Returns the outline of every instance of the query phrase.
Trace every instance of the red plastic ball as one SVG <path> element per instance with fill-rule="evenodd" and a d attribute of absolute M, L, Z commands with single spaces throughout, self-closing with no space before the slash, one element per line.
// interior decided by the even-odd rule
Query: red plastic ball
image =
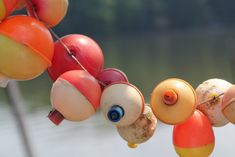
<path fill-rule="evenodd" d="M 107 68 L 103 70 L 97 77 L 97 80 L 98 78 L 100 84 L 103 88 L 113 83 L 118 82 L 128 82 L 128 79 L 125 73 L 118 69 L 114 68 Z"/>
<path fill-rule="evenodd" d="M 95 41 L 88 37 L 84 35 L 76 34 L 72 34 L 70 35 L 64 36 L 61 40 L 68 48 L 73 54 L 76 58 L 81 64 L 89 73 L 95 77 L 100 73 L 103 69 L 104 60 L 101 48 L 99 46 Z M 49 69 L 48 67 L 48 72 L 52 80 L 54 81 L 62 74 L 67 71 L 74 70 L 82 70 L 83 68 L 70 56 L 68 52 L 65 48 L 61 43 L 60 41 L 56 41 L 55 44 L 54 57 L 53 55 L 52 65 Z"/>

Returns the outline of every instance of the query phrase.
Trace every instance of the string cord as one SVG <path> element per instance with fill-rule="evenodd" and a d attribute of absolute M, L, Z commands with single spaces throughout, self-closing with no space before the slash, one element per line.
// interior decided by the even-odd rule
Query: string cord
<path fill-rule="evenodd" d="M 221 93 L 221 94 L 214 96 L 211 98 L 207 100 L 200 103 L 199 105 L 206 104 L 216 101 L 219 97 L 221 97 L 226 93 Z"/>
<path fill-rule="evenodd" d="M 33 14 L 36 18 L 38 20 L 42 22 L 43 22 L 43 23 L 48 29 L 51 33 L 54 38 L 58 41 L 59 41 L 61 45 L 62 45 L 69 55 L 82 69 L 90 74 L 88 70 L 82 65 L 73 53 L 73 52 L 70 51 L 68 47 L 61 39 L 53 30 L 52 28 L 48 26 L 45 22 L 41 21 L 37 14 L 34 6 L 32 2 L 30 1 L 32 0 L 27 0 L 28 5 L 29 5 L 33 12 Z M 212 98 L 202 102 L 198 105 L 200 105 L 214 101 L 225 94 L 226 93 L 222 93 L 216 96 L 213 96 Z M 106 85 L 107 87 L 107 84 L 99 80 L 97 80 L 101 85 L 105 87 Z"/>
<path fill-rule="evenodd" d="M 31 1 L 32 0 L 27 0 L 27 4 L 29 5 L 30 9 L 32 9 L 34 17 L 38 20 L 42 22 L 48 29 L 51 33 L 54 38 L 62 45 L 69 55 L 83 70 L 90 74 L 88 70 L 82 65 L 76 57 L 73 52 L 71 52 L 67 45 L 63 42 L 59 36 L 54 32 L 52 28 L 48 26 L 45 22 L 41 21 L 37 14 L 37 13 L 33 4 Z M 107 87 L 107 84 L 99 80 L 97 80 L 99 84 L 100 82 L 100 84 L 105 87 L 106 85 Z"/>

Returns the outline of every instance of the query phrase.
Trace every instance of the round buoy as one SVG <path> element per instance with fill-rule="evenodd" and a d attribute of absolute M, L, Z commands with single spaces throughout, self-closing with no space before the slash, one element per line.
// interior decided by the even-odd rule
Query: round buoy
<path fill-rule="evenodd" d="M 118 69 L 114 68 L 108 68 L 104 69 L 101 73 L 98 74 L 97 78 L 101 83 L 102 88 L 104 88 L 109 85 L 116 82 L 122 82 L 120 81 L 127 82 L 128 82 L 128 79 L 125 73 Z"/>
<path fill-rule="evenodd" d="M 157 120 L 155 116 L 152 111 L 152 110 L 149 106 L 145 106 L 145 108 L 143 114 L 133 123 L 129 125 L 125 126 L 117 126 L 117 128 L 118 132 L 123 139 L 128 142 L 128 146 L 131 148 L 134 148 L 139 144 L 143 143 L 150 139 L 153 135 L 155 131 L 157 123 Z"/>
<path fill-rule="evenodd" d="M 82 70 L 73 70 L 65 73 L 60 76 L 54 83 L 51 90 L 51 100 L 52 106 L 55 110 L 49 114 L 49 118 L 57 125 L 63 120 L 63 117 L 68 120 L 73 121 L 81 121 L 86 119 L 93 115 L 99 107 L 100 105 L 101 90 L 100 86 L 95 78 L 88 73 Z"/>
<path fill-rule="evenodd" d="M 58 40 L 55 44 L 55 49 L 53 58 L 52 62 L 52 66 L 48 68 L 48 72 L 52 80 L 54 81 L 62 74 L 67 71 L 72 70 L 83 70 L 83 68 L 84 67 L 89 73 L 95 77 L 100 73 L 103 69 L 104 60 L 101 48 L 99 46 L 95 41 L 88 37 L 83 35 L 75 34 L 71 34 L 61 38 L 61 40 L 68 48 L 73 54 L 75 58 L 79 61 L 82 66 L 84 66 L 82 68 L 76 61 L 76 60 L 71 57 L 61 43 Z"/>
<path fill-rule="evenodd" d="M 228 120 L 232 123 L 235 124 L 235 85 L 232 86 L 226 91 L 222 100 L 222 112 L 226 118 Z"/>
<path fill-rule="evenodd" d="M 176 124 L 180 123 L 184 121 L 192 115 L 195 110 L 196 106 L 196 98 L 195 93 L 193 87 L 188 83 L 183 80 L 174 78 L 170 79 L 168 79 L 162 82 L 156 86 L 151 95 L 151 100 L 150 104 L 154 114 L 158 118 L 162 121 L 167 124 Z"/>
<path fill-rule="evenodd" d="M 174 126 L 173 133 L 173 142 L 175 149 L 177 153 L 180 157 L 209 157 L 213 150 L 214 149 L 215 139 L 213 130 L 209 120 L 208 119 L 201 111 L 197 110 L 196 110 L 192 116 L 186 121 L 181 124 Z"/>
<path fill-rule="evenodd" d="M 19 16 L 13 16 L 6 19 L 0 24 L 0 73 L 5 76 L 11 79 L 22 80 L 27 80 L 32 79 L 38 76 L 44 72 L 51 63 L 53 52 L 54 45 L 53 44 L 53 40 L 50 33 L 46 27 L 42 23 L 35 19 L 31 17 L 17 15 Z"/>
<path fill-rule="evenodd" d="M 232 84 L 224 80 L 220 79 L 210 79 L 206 81 L 205 81 L 196 88 L 196 92 L 198 103 L 197 108 L 205 114 L 209 119 L 211 123 L 214 127 L 218 127 L 226 125 L 228 122 L 228 121 L 224 116 L 221 110 L 221 106 L 223 97 L 221 94 L 225 93 L 232 85 Z"/>
<path fill-rule="evenodd" d="M 33 12 L 35 11 L 37 15 L 38 18 L 43 22 L 50 27 L 53 27 L 60 23 L 65 16 L 67 12 L 69 3 L 68 0 L 30 0 L 31 2 L 27 4 L 27 10 L 29 15 L 35 17 L 35 13 Z M 34 11 L 33 11 L 32 5 L 34 7 Z M 30 4 L 31 3 L 33 4 Z"/>
<path fill-rule="evenodd" d="M 120 126 L 129 125 L 135 122 L 140 116 L 143 112 L 144 108 L 144 98 L 140 91 L 134 86 L 128 83 L 124 82 L 117 82 L 106 87 L 103 92 L 101 98 L 101 109 L 106 119 L 108 120 L 115 125 Z"/>

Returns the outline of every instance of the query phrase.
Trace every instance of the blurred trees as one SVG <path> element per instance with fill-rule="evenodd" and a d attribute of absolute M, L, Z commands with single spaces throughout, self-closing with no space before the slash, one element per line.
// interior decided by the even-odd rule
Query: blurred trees
<path fill-rule="evenodd" d="M 213 10 L 213 12 L 216 18 L 216 21 L 222 23 L 220 24 L 228 25 L 232 25 L 232 27 L 235 23 L 235 1 L 233 0 L 228 0 L 224 1 L 218 0 L 209 0 L 208 2 L 211 7 Z"/>
<path fill-rule="evenodd" d="M 151 30 L 158 30 L 181 29 L 208 26 L 233 26 L 235 23 L 235 0 L 229 0 L 223 1 L 219 0 L 70 0 L 69 12 L 61 25 L 56 28 L 59 32 L 74 32 L 78 33 L 81 32 L 89 34 L 107 34 L 131 32 Z"/>

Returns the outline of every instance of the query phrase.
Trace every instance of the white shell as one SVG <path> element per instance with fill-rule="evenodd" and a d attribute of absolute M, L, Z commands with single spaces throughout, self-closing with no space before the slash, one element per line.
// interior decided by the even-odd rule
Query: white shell
<path fill-rule="evenodd" d="M 135 144 L 139 144 L 145 142 L 152 137 L 155 131 L 157 123 L 157 120 L 152 111 L 150 107 L 146 106 L 145 105 L 145 110 L 143 114 L 132 124 L 127 126 L 118 126 L 117 128 L 118 132 L 123 139 L 130 143 Z"/>
<path fill-rule="evenodd" d="M 218 127 L 226 125 L 228 122 L 228 121 L 224 116 L 221 110 L 222 98 L 224 97 L 222 96 L 215 100 L 217 101 L 212 101 L 208 103 L 202 103 L 216 96 L 226 92 L 232 85 L 232 84 L 224 80 L 218 79 L 209 79 L 201 84 L 197 87 L 196 92 L 198 103 L 198 104 L 197 108 L 201 111 L 208 117 L 210 121 L 213 126 Z"/>
<path fill-rule="evenodd" d="M 57 79 L 55 83 L 53 85 L 51 92 L 51 100 L 52 106 L 62 114 L 67 120 L 74 121 L 81 121 L 86 119 L 95 114 L 95 110 L 92 105 L 83 94 L 82 94 L 71 84 L 67 81 L 62 79 Z"/>
<path fill-rule="evenodd" d="M 122 126 L 131 124 L 137 120 L 143 111 L 144 103 L 144 101 L 141 94 L 137 89 L 130 85 L 121 83 L 119 84 L 114 84 L 107 87 L 103 92 L 101 98 L 101 109 L 106 119 L 108 119 L 107 114 L 110 109 L 113 105 L 117 105 L 121 106 L 124 110 L 124 117 L 118 122 L 110 122 L 116 125 Z"/>

